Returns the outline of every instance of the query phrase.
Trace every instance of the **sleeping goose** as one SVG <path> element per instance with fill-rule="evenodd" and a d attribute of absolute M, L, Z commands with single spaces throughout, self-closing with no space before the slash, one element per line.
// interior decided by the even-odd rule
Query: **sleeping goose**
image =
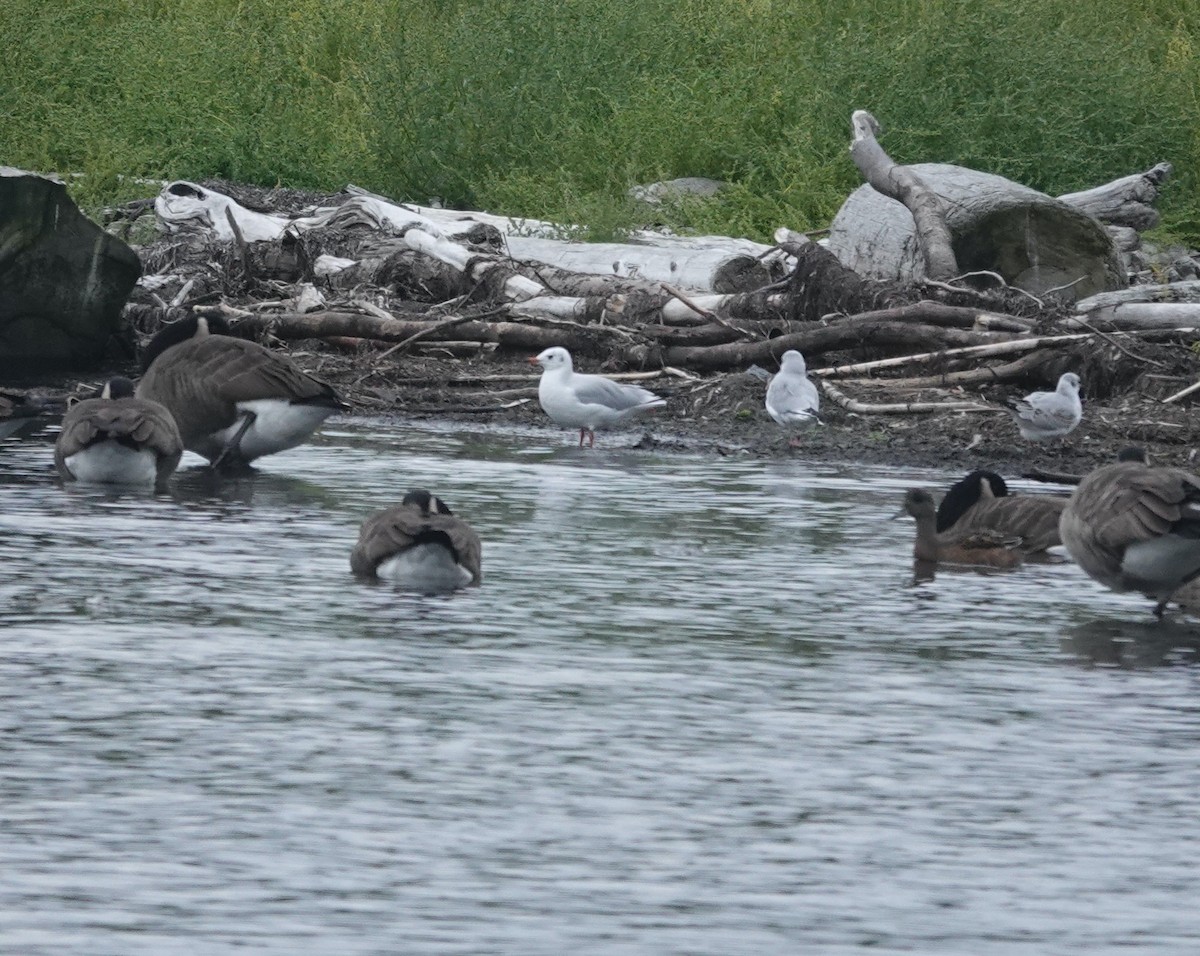
<path fill-rule="evenodd" d="M 175 417 L 185 448 L 206 457 L 213 467 L 243 467 L 255 459 L 302 444 L 330 414 L 348 408 L 331 386 L 301 371 L 290 359 L 259 344 L 224 334 L 229 329 L 222 320 L 188 317 L 165 327 L 151 340 L 143 357 L 144 373 L 136 391 L 139 397 L 161 402 Z"/>
<path fill-rule="evenodd" d="M 133 383 L 125 377 L 115 377 L 105 385 L 100 397 L 78 401 L 66 411 L 55 447 L 55 466 L 64 480 L 84 482 L 163 485 L 176 468 L 183 452 L 182 440 L 170 412 L 157 402 L 134 397 Z"/>
<path fill-rule="evenodd" d="M 1060 521 L 1061 539 L 1074 560 L 1090 576 L 1113 591 L 1138 591 L 1157 601 L 1153 612 L 1160 617 L 1174 592 L 1200 575 L 1200 476 L 1177 468 L 1152 466 L 1136 460 L 1125 460 L 1098 468 L 1083 478 L 1070 499 Z"/>
<path fill-rule="evenodd" d="M 359 539 L 351 553 L 351 569 L 356 575 L 385 580 L 421 591 L 437 592 L 481 584 L 481 543 L 478 535 L 466 522 L 455 516 L 441 500 L 427 491 L 418 489 L 407 493 L 401 503 L 367 518 L 361 526 Z"/>
<path fill-rule="evenodd" d="M 1080 378 L 1074 373 L 1068 372 L 1061 375 L 1054 392 L 1039 391 L 1028 394 L 1022 399 L 1010 402 L 1007 410 L 1017 425 L 1021 436 L 1029 440 L 1040 442 L 1064 437 L 1078 426 L 1082 418 L 1082 404 L 1079 396 Z"/>
<path fill-rule="evenodd" d="M 1021 539 L 1020 550 L 1026 554 L 1034 554 L 1061 545 L 1059 519 L 1067 503 L 1067 498 L 1048 495 L 1009 495 L 1007 485 L 1001 476 L 992 471 L 978 470 L 970 473 L 950 487 L 937 509 L 936 529 L 940 539 L 952 540 L 954 536 L 978 530 L 989 530 Z"/>
<path fill-rule="evenodd" d="M 805 360 L 798 350 L 787 350 L 782 356 L 779 371 L 771 380 L 766 393 L 765 406 L 768 413 L 775 422 L 792 432 L 816 423 L 823 424 L 818 416 L 820 397 L 816 387 L 807 377 Z M 794 447 L 800 443 L 795 434 L 790 434 L 789 445 Z"/>
<path fill-rule="evenodd" d="M 539 383 L 538 396 L 542 408 L 556 424 L 580 430 L 579 447 L 583 447 L 585 436 L 589 441 L 589 448 L 595 444 L 595 429 L 612 425 L 635 414 L 651 409 L 665 406 L 665 400 L 640 386 L 616 382 L 600 375 L 574 373 L 571 354 L 563 347 L 551 347 L 528 359 L 529 363 L 541 365 L 543 372 Z"/>
<path fill-rule="evenodd" d="M 910 489 L 905 495 L 903 508 L 898 517 L 906 512 L 916 520 L 916 533 L 913 554 L 915 561 L 931 564 L 954 564 L 1001 568 L 1011 568 L 1021 564 L 1023 555 L 1019 549 L 1020 539 L 1004 535 L 994 530 L 982 529 L 939 538 L 936 529 L 936 506 L 933 496 L 924 489 Z"/>

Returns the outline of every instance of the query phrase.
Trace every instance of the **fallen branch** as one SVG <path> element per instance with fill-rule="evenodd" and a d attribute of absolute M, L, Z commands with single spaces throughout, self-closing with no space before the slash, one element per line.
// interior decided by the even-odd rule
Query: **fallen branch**
<path fill-rule="evenodd" d="M 867 404 L 851 398 L 843 393 L 827 380 L 821 380 L 819 384 L 824 393 L 834 402 L 848 411 L 865 414 L 903 414 L 945 412 L 983 412 L 992 413 L 998 410 L 994 407 L 968 402 L 920 402 L 877 404 Z"/>
<path fill-rule="evenodd" d="M 912 214 L 920 247 L 925 260 L 926 275 L 933 280 L 947 280 L 959 272 L 952 245 L 953 237 L 946 221 L 946 214 L 941 198 L 909 167 L 897 165 L 880 146 L 875 136 L 882 128 L 868 111 L 858 110 L 852 114 L 853 141 L 850 150 L 852 159 L 866 181 L 879 193 L 902 203 Z"/>

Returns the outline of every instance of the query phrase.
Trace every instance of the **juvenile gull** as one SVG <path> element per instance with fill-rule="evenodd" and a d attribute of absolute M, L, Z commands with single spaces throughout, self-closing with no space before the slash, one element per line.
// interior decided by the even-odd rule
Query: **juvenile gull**
<path fill-rule="evenodd" d="M 1055 392 L 1033 392 L 1022 399 L 1010 402 L 1008 410 L 1018 427 L 1022 437 L 1037 442 L 1065 437 L 1078 426 L 1082 417 L 1082 404 L 1079 396 L 1080 378 L 1074 373 L 1068 372 L 1061 375 Z"/>
<path fill-rule="evenodd" d="M 424 592 L 442 592 L 482 583 L 480 536 L 463 520 L 455 516 L 439 497 L 419 488 L 406 494 L 401 503 L 369 517 L 362 523 L 359 539 L 351 553 L 351 568 L 356 575 L 384 580 Z"/>
<path fill-rule="evenodd" d="M 823 424 L 818 415 L 820 399 L 816 386 L 807 378 L 805 361 L 800 351 L 788 350 L 782 355 L 780 371 L 772 379 L 766 392 L 765 407 L 772 420 L 790 431 L 817 423 Z M 798 437 L 793 434 L 789 439 L 789 446 L 799 445 Z"/>
<path fill-rule="evenodd" d="M 538 395 L 541 407 L 556 424 L 580 429 L 579 447 L 583 447 L 585 435 L 591 448 L 595 444 L 595 429 L 609 426 L 640 412 L 665 406 L 665 400 L 646 389 L 632 384 L 619 383 L 599 375 L 574 373 L 571 354 L 563 347 L 550 347 L 527 361 L 540 365 L 543 371 L 539 384 Z"/>

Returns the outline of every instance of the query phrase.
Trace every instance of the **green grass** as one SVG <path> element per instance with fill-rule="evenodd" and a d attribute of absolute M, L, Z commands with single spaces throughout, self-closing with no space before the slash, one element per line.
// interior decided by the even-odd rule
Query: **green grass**
<path fill-rule="evenodd" d="M 883 145 L 899 162 L 945 161 L 999 173 L 1053 194 L 1083 189 L 1168 160 L 1176 171 L 1160 204 L 1166 233 L 1200 245 L 1200 9 L 1193 0 L 1012 0 L 979 6 L 952 0 L 553 0 L 57 0 L 7 0 L 0 15 L 7 41 L 0 67 L 0 164 L 87 174 L 76 188 L 84 202 L 125 196 L 117 175 L 193 179 L 210 177 L 329 190 L 351 181 L 388 195 L 587 224 L 602 238 L 644 222 L 647 213 L 624 198 L 629 185 L 682 175 L 728 180 L 733 187 L 712 200 L 674 204 L 659 216 L 673 226 L 766 239 L 779 224 L 802 230 L 825 226 L 859 178 L 847 155 L 851 111 L 869 108 L 884 126 Z"/>

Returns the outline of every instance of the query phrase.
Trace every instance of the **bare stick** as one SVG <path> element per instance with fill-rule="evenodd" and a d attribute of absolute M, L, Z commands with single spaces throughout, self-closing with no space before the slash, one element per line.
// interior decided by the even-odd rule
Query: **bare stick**
<path fill-rule="evenodd" d="M 922 402 L 879 404 L 868 404 L 850 398 L 826 380 L 821 380 L 819 384 L 826 395 L 838 405 L 852 412 L 867 414 L 907 414 L 957 411 L 964 412 L 981 412 L 992 413 L 998 410 L 994 407 L 967 402 Z"/>
<path fill-rule="evenodd" d="M 1164 399 L 1162 404 L 1171 404 L 1200 390 L 1200 381 L 1199 381 Z"/>

